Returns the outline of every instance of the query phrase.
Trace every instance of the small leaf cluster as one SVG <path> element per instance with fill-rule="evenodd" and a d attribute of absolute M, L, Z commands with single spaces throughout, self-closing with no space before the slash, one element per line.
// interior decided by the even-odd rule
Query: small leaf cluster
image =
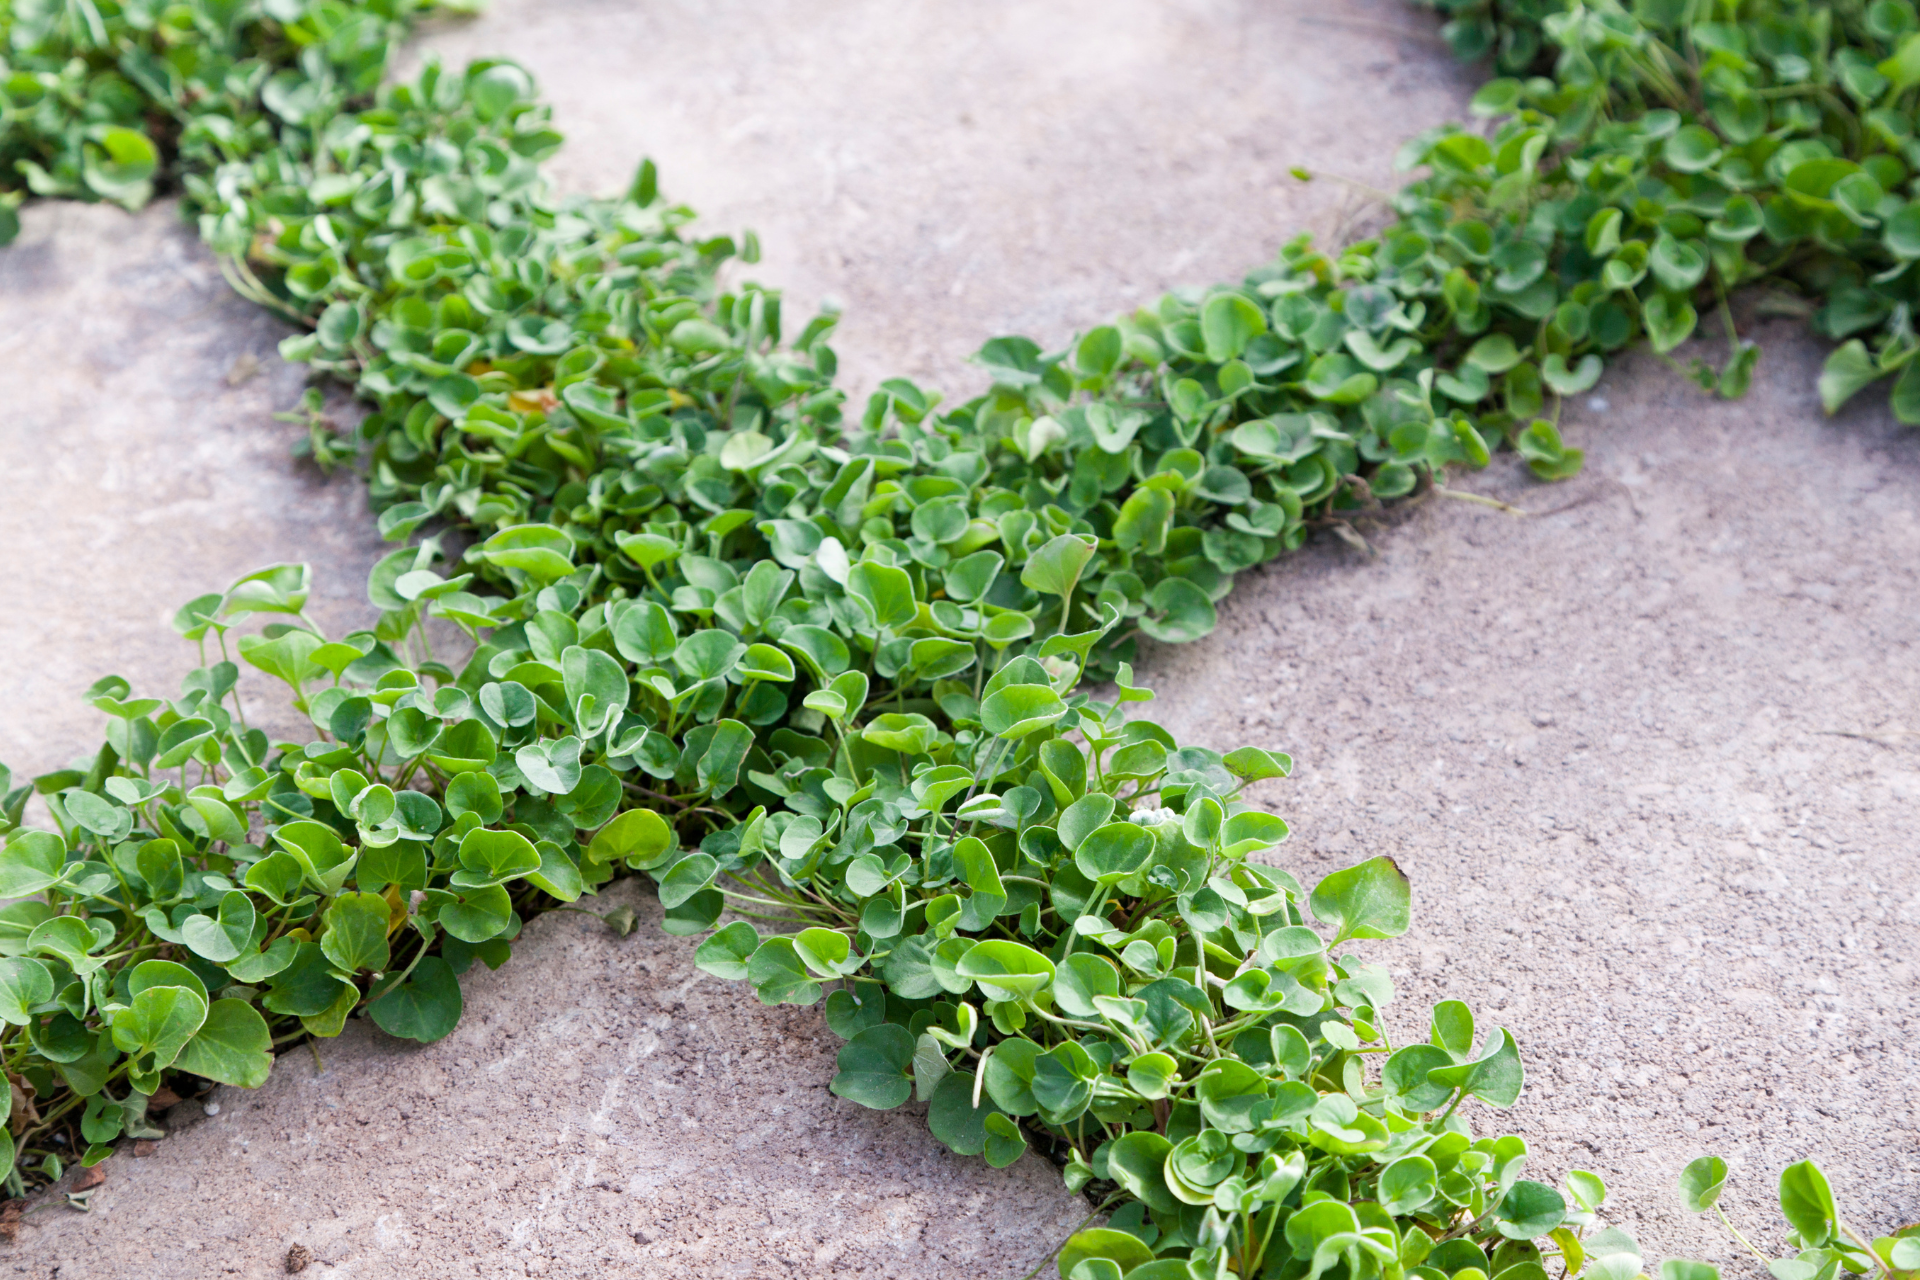
<path fill-rule="evenodd" d="M 695 961 L 716 976 L 749 982 L 765 1004 L 822 1002 L 828 1024 L 844 1040 L 831 1090 L 877 1110 L 923 1101 L 932 1133 L 956 1152 L 1005 1166 L 1036 1144 L 1062 1166 L 1065 1180 L 1115 1210 L 1106 1226 L 1076 1234 L 1061 1252 L 1061 1275 L 1402 1274 L 1409 1267 L 1535 1277 L 1539 1252 L 1529 1241 L 1584 1218 L 1555 1188 L 1522 1178 L 1527 1148 L 1519 1138 L 1475 1139 L 1456 1110 L 1468 1096 L 1504 1108 L 1518 1099 L 1524 1074 L 1512 1036 L 1500 1029 L 1477 1042 L 1471 1012 L 1451 1000 L 1434 1009 L 1430 1042 L 1393 1049 L 1379 1023 L 1393 984 L 1343 947 L 1404 932 L 1411 916 L 1408 883 L 1391 860 L 1380 857 L 1326 877 L 1309 894 L 1285 871 L 1249 860 L 1287 835 L 1284 823 L 1240 798 L 1247 784 L 1287 774 L 1291 761 L 1253 747 L 1224 754 L 1178 745 L 1164 728 L 1120 709 L 1149 697 L 1121 666 L 1116 704 L 1072 691 L 1079 667 L 1064 644 L 1001 664 L 976 701 L 948 694 L 951 743 L 924 716 L 883 712 L 849 733 L 833 687 L 807 695 L 835 732 L 785 768 L 795 792 L 653 871 L 664 903 L 692 904 L 701 892 L 737 917 L 701 943 Z"/>
<path fill-rule="evenodd" d="M 707 972 L 749 981 L 764 1003 L 823 1004 L 844 1046 L 832 1090 L 872 1108 L 926 1101 L 933 1132 L 955 1150 L 1005 1166 L 1035 1143 L 1117 1213 L 1067 1246 L 1073 1270 L 1198 1260 L 1245 1276 L 1276 1267 L 1370 1275 L 1421 1265 L 1538 1280 L 1533 1238 L 1586 1220 L 1555 1188 L 1525 1179 L 1519 1138 L 1475 1139 L 1457 1110 L 1467 1098 L 1510 1107 L 1524 1080 L 1516 1043 L 1503 1029 L 1482 1037 L 1458 1001 L 1435 1008 L 1428 1042 L 1392 1047 L 1380 1023 L 1393 984 L 1345 948 L 1405 932 L 1412 911 L 1406 878 L 1384 857 L 1326 877 L 1308 893 L 1285 871 L 1249 859 L 1286 838 L 1285 823 L 1242 799 L 1247 785 L 1289 773 L 1284 755 L 1181 747 L 1164 727 L 1121 710 L 1151 698 L 1122 663 L 1113 703 L 1077 690 L 1100 629 L 1011 645 L 942 635 L 925 583 L 878 540 L 855 563 L 829 552 L 798 571 L 681 553 L 652 561 L 661 584 L 588 602 L 593 571 L 573 569 L 563 541 L 519 525 L 477 548 L 527 593 L 488 601 L 428 568 L 381 567 L 371 589 L 405 599 L 374 630 L 328 640 L 303 615 L 311 578 L 304 566 L 272 566 L 182 607 L 177 630 L 221 656 L 190 673 L 177 700 L 140 698 L 113 676 L 88 691 L 109 729 L 91 761 L 34 780 L 55 828 L 11 827 L 0 850 L 0 1048 L 22 1089 L 25 1147 L 74 1117 L 95 1159 L 119 1133 L 144 1130 L 147 1101 L 170 1071 L 249 1087 L 264 1082 L 278 1043 L 338 1033 L 357 1012 L 391 1034 L 426 1041 L 448 1034 L 462 1012 L 458 975 L 476 959 L 502 964 L 525 916 L 588 896 L 620 871 L 645 871 L 657 885 L 669 933 L 707 935 L 694 954 Z M 311 743 L 275 742 L 245 723 L 236 691 L 241 662 L 281 681 L 316 732 Z M 1064 533 L 1027 558 L 1022 585 L 1066 604 L 1092 548 Z M 479 641 L 458 672 L 431 655 L 428 621 L 465 621 Z M 20 823 L 27 787 L 7 794 L 8 824 Z M 726 571 L 739 579 L 724 593 L 694 584 Z"/>
<path fill-rule="evenodd" d="M 1801 1161 L 1782 1170 L 1778 1182 L 1779 1211 L 1789 1227 L 1788 1246 L 1795 1251 L 1791 1257 L 1772 1259 L 1753 1245 L 1731 1222 L 1719 1203 L 1730 1172 L 1725 1160 L 1717 1156 L 1702 1156 L 1689 1163 L 1679 1176 L 1680 1199 L 1690 1213 L 1714 1212 L 1728 1232 L 1778 1280 L 1831 1280 L 1843 1271 L 1853 1275 L 1876 1275 L 1882 1280 L 1909 1280 L 1920 1271 L 1920 1223 L 1871 1240 L 1843 1219 L 1829 1182 L 1813 1160 Z M 1701 1262 L 1668 1262 L 1662 1280 L 1718 1280 L 1719 1270 Z"/>
<path fill-rule="evenodd" d="M 1566 246 L 1548 255 L 1602 264 L 1603 282 L 1640 281 L 1638 319 L 1654 350 L 1663 355 L 1694 332 L 1698 308 L 1720 306 L 1729 355 L 1718 373 L 1697 360 L 1689 371 L 1706 387 L 1737 396 L 1749 382 L 1758 349 L 1738 338 L 1725 300 L 1735 287 L 1765 286 L 1774 310 L 1810 317 L 1817 332 L 1841 342 L 1826 364 L 1818 389 L 1829 414 L 1871 384 L 1892 375 L 1891 408 L 1902 423 L 1920 423 L 1920 383 L 1912 318 L 1920 253 L 1920 204 L 1915 204 L 1915 89 L 1920 86 L 1920 18 L 1907 0 L 1805 8 L 1772 4 L 1487 4 L 1445 5 L 1455 45 L 1474 52 L 1499 48 L 1503 69 L 1553 73 L 1490 83 L 1476 97 L 1476 108 L 1546 127 L 1582 194 L 1561 222 Z"/>
<path fill-rule="evenodd" d="M 357 1010 L 392 1035 L 428 1042 L 451 1032 L 462 1010 L 457 976 L 477 959 L 503 964 L 525 912 L 579 899 L 584 889 L 579 832 L 606 827 L 619 801 L 618 790 L 560 787 L 553 775 L 581 769 L 560 750 L 521 752 L 529 772 L 570 798 L 501 782 L 490 772 L 521 711 L 495 696 L 471 697 L 422 646 L 395 648 L 370 632 L 328 641 L 302 615 L 310 580 L 304 566 L 273 566 L 184 606 L 174 625 L 204 652 L 210 635 L 221 657 L 189 672 L 178 698 L 136 697 L 122 678 L 103 678 L 86 695 L 108 718 L 106 740 L 93 757 L 15 788 L 0 768 L 0 900 L 0 1051 L 15 1085 L 4 1152 L 15 1192 L 24 1185 L 15 1150 L 48 1157 L 55 1177 L 61 1152 L 34 1144 L 78 1130 L 89 1162 L 105 1157 L 116 1135 L 141 1132 L 147 1101 L 170 1071 L 251 1088 L 265 1082 L 276 1046 L 303 1035 L 336 1036 Z M 246 723 L 237 692 L 240 668 L 230 655 L 283 681 L 318 735 L 312 743 L 275 742 Z M 629 849 L 669 834 L 630 816 L 619 829 Z M 44 797 L 53 830 L 21 825 L 33 793 Z M 276 621 L 226 643 L 235 626 L 263 615 Z"/>
<path fill-rule="evenodd" d="M 0 16 L 7 39 L 0 51 L 0 245 L 16 236 L 19 195 L 103 200 L 138 209 L 182 170 L 199 171 L 238 157 L 269 154 L 284 142 L 274 119 L 262 106 L 300 95 L 319 101 L 313 87 L 324 77 L 351 93 L 366 95 L 378 82 L 396 45 L 426 8 L 465 8 L 403 0 L 195 0 L 162 5 L 151 0 L 14 0 Z"/>

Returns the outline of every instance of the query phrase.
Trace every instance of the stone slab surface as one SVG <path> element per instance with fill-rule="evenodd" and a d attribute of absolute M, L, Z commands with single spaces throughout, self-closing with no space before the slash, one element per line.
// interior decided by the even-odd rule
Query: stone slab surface
<path fill-rule="evenodd" d="M 1519 1040 L 1529 1077 L 1523 1102 L 1501 1122 L 1530 1141 L 1533 1178 L 1582 1167 L 1602 1174 L 1616 1196 L 1609 1217 L 1634 1231 L 1651 1258 L 1682 1254 L 1753 1271 L 1714 1223 L 1681 1212 L 1674 1180 L 1695 1155 L 1724 1154 L 1733 1170 L 1724 1205 L 1750 1237 L 1785 1250 L 1773 1189 L 1782 1166 L 1815 1157 L 1860 1225 L 1883 1229 L 1920 1220 L 1920 1057 L 1920 855 L 1920 436 L 1872 405 L 1824 421 L 1813 389 L 1823 351 L 1787 324 L 1757 328 L 1766 355 L 1749 399 L 1717 404 L 1650 358 L 1631 359 L 1569 411 L 1564 426 L 1588 459 L 1579 479 L 1539 486 L 1509 459 L 1459 483 L 1544 514 L 1521 520 L 1462 502 L 1436 501 L 1378 540 L 1377 560 L 1335 544 L 1246 576 L 1223 605 L 1221 629 L 1200 644 L 1154 655 L 1162 715 L 1184 740 L 1283 746 L 1298 771 L 1265 793 L 1297 833 L 1281 860 L 1307 880 L 1377 853 L 1395 856 L 1415 885 L 1415 925 L 1403 940 L 1368 944 L 1401 984 L 1395 1041 L 1424 1037 L 1424 1012 L 1438 999 L 1462 998 Z"/>
<path fill-rule="evenodd" d="M 837 1043 L 812 1010 L 761 1008 L 748 992 L 695 970 L 689 945 L 660 933 L 658 901 L 625 882 L 602 900 L 635 906 L 643 922 L 625 941 L 588 915 L 556 912 L 533 921 L 509 965 L 464 979 L 465 1017 L 451 1037 L 425 1049 L 398 1044 L 361 1022 L 319 1049 L 321 1069 L 305 1048 L 284 1055 L 260 1092 L 216 1089 L 212 1116 L 196 1101 L 172 1109 L 173 1133 L 148 1160 L 115 1156 L 85 1218 L 53 1206 L 28 1219 L 17 1248 L 0 1254 L 0 1273 L 91 1280 L 279 1275 L 294 1243 L 312 1251 L 320 1277 L 704 1276 L 1018 1276 L 1087 1215 L 1036 1156 L 1001 1173 L 953 1155 L 926 1134 L 920 1108 L 872 1113 L 827 1093 Z"/>
<path fill-rule="evenodd" d="M 97 677 L 117 671 L 143 694 L 175 696 L 180 677 L 200 660 L 169 624 L 180 605 L 272 563 L 305 560 L 319 565 L 310 617 L 336 633 L 369 623 L 374 612 L 364 595 L 365 576 L 382 549 L 357 479 L 293 463 L 289 450 L 301 430 L 271 419 L 300 400 L 304 372 L 279 360 L 275 344 L 290 330 L 227 289 L 212 258 L 170 201 L 133 216 L 113 207 L 39 202 L 26 208 L 22 236 L 0 255 L 0 548 L 9 581 L 0 623 L 0 757 L 21 781 L 98 748 L 104 717 L 80 697 Z M 249 716 L 283 733 L 299 732 L 298 723 L 249 675 Z"/>
<path fill-rule="evenodd" d="M 1446 56 L 1433 18 L 1395 0 L 975 0 L 961 6 L 937 0 L 495 0 L 484 20 L 439 28 L 422 45 L 456 67 L 470 58 L 509 55 L 533 73 L 569 143 L 550 168 L 562 189 L 597 194 L 625 189 L 642 154 L 656 159 L 666 196 L 692 205 L 715 230 L 755 229 L 767 250 L 753 276 L 788 289 L 793 330 L 824 301 L 844 308 L 837 349 L 857 406 L 880 378 L 906 375 L 953 394 L 977 389 L 964 362 L 988 337 L 1013 332 L 1053 343 L 1176 287 L 1236 279 L 1303 229 L 1326 235 L 1366 210 L 1360 187 L 1394 188 L 1393 152 L 1411 133 L 1460 115 L 1477 78 Z M 1297 165 L 1322 176 L 1305 185 L 1288 172 Z"/>
<path fill-rule="evenodd" d="M 1208 642 L 1146 655 L 1158 716 L 1192 740 L 1290 749 L 1299 771 L 1264 794 L 1298 832 L 1279 860 L 1309 879 L 1378 851 L 1400 858 L 1418 893 L 1415 933 L 1372 948 L 1400 982 L 1397 1040 L 1432 999 L 1461 996 L 1522 1040 L 1531 1090 L 1506 1123 L 1535 1147 L 1535 1176 L 1599 1170 L 1651 1255 L 1731 1256 L 1673 1202 L 1672 1176 L 1692 1154 L 1719 1149 L 1735 1164 L 1735 1221 L 1771 1245 L 1770 1176 L 1790 1159 L 1818 1156 L 1873 1226 L 1920 1218 L 1914 1118 L 1916 859 L 1920 441 L 1870 409 L 1824 424 L 1810 393 L 1819 351 L 1776 325 L 1751 399 L 1715 406 L 1650 361 L 1630 362 L 1566 418 L 1589 473 L 1546 489 L 1504 464 L 1462 483 L 1555 515 L 1523 521 L 1441 500 L 1373 537 L 1377 559 L 1332 544 L 1242 579 Z M 1449 64 L 1427 20 L 1395 4 L 1140 3 L 938 6 L 505 0 L 490 17 L 430 37 L 450 59 L 508 51 L 536 71 L 572 141 L 557 170 L 573 189 L 609 190 L 645 151 L 714 228 L 754 225 L 768 249 L 757 274 L 792 290 L 795 312 L 830 297 L 848 308 L 838 347 L 856 390 L 897 372 L 964 392 L 967 356 L 987 335 L 1022 330 L 1051 342 L 1170 286 L 1233 277 L 1301 226 L 1329 232 L 1366 211 L 1341 185 L 1288 178 L 1296 163 L 1380 185 L 1402 136 L 1458 113 L 1472 80 Z M 114 1157 L 88 1216 L 46 1206 L 0 1256 L 0 1275 L 131 1278 L 277 1274 L 289 1245 L 306 1244 L 325 1275 L 1020 1276 L 1083 1212 L 1033 1157 L 1003 1173 L 946 1154 L 907 1112 L 876 1116 L 826 1094 L 835 1043 L 811 1012 L 765 1010 L 697 970 L 639 896 L 641 931 L 623 942 L 579 914 L 536 920 L 508 968 L 467 978 L 467 1022 L 441 1045 L 412 1050 L 353 1029 L 313 1058 L 290 1053 L 262 1092 L 217 1091 L 217 1115 L 184 1103 L 152 1158 Z M 277 326 L 234 298 L 172 213 L 40 207 L 0 264 L 0 522 L 14 583 L 0 621 L 0 756 L 22 771 L 63 763 L 97 732 L 77 693 L 109 668 L 151 688 L 186 665 L 164 621 L 180 601 L 276 558 L 319 561 L 324 625 L 361 622 L 360 581 L 379 548 L 351 480 L 324 484 L 286 459 L 289 433 L 266 416 L 296 398 L 301 378 L 272 359 Z M 251 353 L 262 374 L 229 387 L 236 360 Z"/>

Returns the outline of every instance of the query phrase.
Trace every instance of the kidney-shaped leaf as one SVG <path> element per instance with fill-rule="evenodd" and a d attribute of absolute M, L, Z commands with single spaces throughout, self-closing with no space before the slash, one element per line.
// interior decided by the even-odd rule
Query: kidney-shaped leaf
<path fill-rule="evenodd" d="M 1494 1213 L 1494 1224 L 1499 1233 L 1510 1239 L 1524 1241 L 1548 1234 L 1564 1220 L 1566 1208 L 1565 1202 L 1559 1192 L 1547 1184 L 1522 1179 L 1515 1183 L 1500 1202 Z"/>
<path fill-rule="evenodd" d="M 1503 1108 L 1510 1107 L 1516 1103 L 1524 1084 L 1524 1072 L 1517 1046 L 1510 1033 L 1502 1029 L 1491 1052 L 1479 1060 L 1455 1066 L 1433 1069 L 1428 1072 L 1428 1082 L 1452 1089 L 1464 1088 L 1467 1092 L 1492 1106 Z"/>
<path fill-rule="evenodd" d="M 1123 1275 L 1153 1262 L 1153 1250 L 1136 1236 L 1127 1232 L 1105 1228 L 1094 1228 L 1077 1232 L 1062 1246 L 1057 1263 L 1060 1277 L 1070 1277 L 1083 1262 L 1094 1259 L 1104 1259 L 1115 1263 Z"/>
<path fill-rule="evenodd" d="M 0 1019 L 13 1026 L 28 1026 L 32 1021 L 31 1008 L 50 1000 L 53 995 L 53 981 L 47 969 L 39 961 L 25 958 L 0 958 Z"/>
<path fill-rule="evenodd" d="M 188 917 L 180 926 L 180 932 L 186 945 L 199 956 L 223 965 L 237 958 L 251 941 L 256 918 L 255 909 L 249 896 L 238 890 L 232 890 L 221 896 L 217 916 L 197 915 Z"/>
<path fill-rule="evenodd" d="M 1031 555 L 1021 573 L 1020 580 L 1023 585 L 1042 593 L 1064 596 L 1074 589 L 1087 563 L 1095 553 L 1095 546 L 1086 539 L 1076 534 L 1061 534 L 1051 540 Z"/>
<path fill-rule="evenodd" d="M 1053 963 L 1039 952 L 1022 944 L 1004 939 L 992 939 L 977 943 L 962 955 L 955 964 L 955 972 L 959 977 L 973 980 L 989 998 L 1002 1001 L 1017 1001 L 1027 998 L 1053 981 L 1055 971 Z"/>
<path fill-rule="evenodd" d="M 518 878 L 538 870 L 541 864 L 540 855 L 530 840 L 516 831 L 479 828 L 467 833 L 460 843 L 459 857 L 465 873 L 457 873 L 456 884 L 463 888 L 477 888 Z"/>
<path fill-rule="evenodd" d="M 1788 1166 L 1782 1172 L 1779 1182 L 1779 1198 L 1783 1214 L 1808 1248 L 1819 1248 L 1832 1238 L 1837 1224 L 1837 1209 L 1827 1179 L 1811 1160 Z"/>
<path fill-rule="evenodd" d="M 67 851 L 63 840 L 55 833 L 37 830 L 28 830 L 17 834 L 0 851 L 0 898 L 17 898 L 39 893 L 59 881 L 65 863 Z"/>
<path fill-rule="evenodd" d="M 1108 823 L 1085 836 L 1074 851 L 1074 865 L 1088 878 L 1103 884 L 1112 884 L 1140 870 L 1152 856 L 1155 846 L 1154 835 L 1146 828 L 1131 821 Z"/>
<path fill-rule="evenodd" d="M 1395 1216 L 1410 1214 L 1430 1202 L 1437 1193 L 1437 1170 L 1432 1160 L 1422 1154 L 1396 1159 L 1382 1171 L 1378 1183 L 1378 1202 L 1386 1212 Z"/>
<path fill-rule="evenodd" d="M 1405 933 L 1410 924 L 1411 898 L 1410 883 L 1391 858 L 1382 856 L 1334 873 L 1321 880 L 1312 891 L 1309 904 L 1315 918 L 1338 930 L 1331 946 L 1351 938 L 1376 939 L 1397 937 Z"/>
<path fill-rule="evenodd" d="M 385 991 L 368 1006 L 368 1014 L 382 1030 L 393 1036 L 429 1043 L 443 1038 L 455 1028 L 461 1015 L 463 1003 L 458 980 L 450 965 L 438 956 L 428 956 L 421 959 L 404 982 Z"/>
<path fill-rule="evenodd" d="M 1700 1157 L 1689 1163 L 1680 1175 L 1679 1186 L 1683 1201 L 1690 1212 L 1699 1213 L 1711 1210 L 1721 1195 L 1728 1173 L 1728 1167 L 1721 1157 L 1708 1155 Z"/>
<path fill-rule="evenodd" d="M 873 1109 L 890 1109 L 906 1102 L 913 1092 L 912 1067 L 916 1037 L 905 1027 L 891 1023 L 881 1023 L 859 1032 L 838 1053 L 838 1071 L 830 1083 L 830 1092 Z"/>
<path fill-rule="evenodd" d="M 151 1068 L 143 1063 L 142 1069 L 159 1070 L 173 1063 L 181 1050 L 200 1028 L 208 1016 L 208 1004 L 203 994 L 182 986 L 155 986 L 138 992 L 131 997 L 131 1002 L 113 1015 L 111 1022 L 112 1038 L 117 1048 L 136 1057 L 151 1055 Z"/>
<path fill-rule="evenodd" d="M 1006 739 L 1018 739 L 1054 723 L 1066 714 L 1067 706 L 1050 687 L 1043 685 L 1020 684 L 1007 686 L 989 695 L 981 704 L 980 721 L 987 731 Z"/>
<path fill-rule="evenodd" d="M 320 938 L 322 951 L 328 961 L 344 974 L 384 970 L 390 961 L 390 950 L 387 939 L 391 916 L 386 900 L 379 895 L 368 893 L 350 893 L 337 896 L 324 913 L 325 931 Z"/>
<path fill-rule="evenodd" d="M 273 1063 L 271 1032 L 261 1014 L 247 1001 L 229 998 L 214 1001 L 198 1031 L 182 1048 L 173 1064 L 187 1072 L 237 1087 L 258 1088 L 266 1082 Z"/>

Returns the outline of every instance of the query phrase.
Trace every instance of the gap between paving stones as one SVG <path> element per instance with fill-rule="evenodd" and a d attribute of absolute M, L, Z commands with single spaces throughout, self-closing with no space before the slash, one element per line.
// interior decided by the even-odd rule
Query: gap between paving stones
<path fill-rule="evenodd" d="M 1431 910 L 1430 906 L 1425 906 L 1425 904 L 1423 904 L 1423 908 L 1425 908 L 1425 910 L 1423 910 L 1423 915 Z M 1283 803 L 1284 805 L 1284 802 Z"/>

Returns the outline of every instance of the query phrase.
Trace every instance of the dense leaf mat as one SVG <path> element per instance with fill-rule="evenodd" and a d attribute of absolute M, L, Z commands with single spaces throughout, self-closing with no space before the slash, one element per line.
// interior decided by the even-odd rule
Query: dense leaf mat
<path fill-rule="evenodd" d="M 1134 640 L 1203 637 L 1234 575 L 1510 446 L 1545 480 L 1579 469 L 1556 426 L 1561 400 L 1594 385 L 1607 355 L 1643 338 L 1665 357 L 1717 311 L 1728 352 L 1689 371 L 1716 394 L 1742 394 L 1759 351 L 1736 336 L 1728 290 L 1754 283 L 1843 343 L 1820 382 L 1828 410 L 1889 373 L 1895 414 L 1920 419 L 1910 309 L 1920 210 L 1907 202 L 1920 26 L 1906 0 L 1807 10 L 1779 4 L 1453 8 L 1450 38 L 1516 72 L 1475 95 L 1484 130 L 1437 129 L 1407 145 L 1408 184 L 1378 236 L 1323 253 L 1303 237 L 1239 285 L 1170 297 L 1054 350 L 999 337 L 978 353 L 992 390 L 956 406 L 906 380 L 886 381 L 854 418 L 835 385 L 830 313 L 789 331 L 778 295 L 724 269 L 758 257 L 752 237 L 696 239 L 646 163 L 621 199 L 556 200 L 537 168 L 561 143 L 523 70 L 497 60 L 385 82 L 414 3 L 17 1 L 0 9 L 6 40 L 0 182 L 133 206 L 176 184 L 235 289 L 303 326 L 282 353 L 352 385 L 373 411 L 342 435 L 308 397 L 304 452 L 363 470 L 393 552 L 372 575 L 376 629 L 328 639 L 304 617 L 310 569 L 276 565 L 184 606 L 175 625 L 203 654 L 176 700 L 140 696 L 111 676 L 88 692 L 110 723 L 97 756 L 4 794 L 0 943 L 12 1190 L 60 1173 L 55 1133 L 103 1158 L 172 1072 L 251 1087 L 290 1039 L 334 1035 L 359 1011 L 392 1035 L 432 1042 L 458 1022 L 462 970 L 505 962 L 525 914 L 582 901 L 620 871 L 646 872 L 705 971 L 750 983 L 765 1003 L 824 1004 L 843 1047 L 833 1091 L 872 1108 L 922 1101 L 942 1142 L 1002 1166 L 1037 1144 L 1111 1217 L 1065 1243 L 1057 1267 L 1076 1280 L 1243 1275 L 1545 1280 L 1543 1265 L 1628 1280 L 1643 1266 L 1631 1236 L 1599 1225 L 1600 1180 L 1529 1181 L 1521 1138 L 1474 1138 L 1463 1108 L 1512 1106 L 1523 1086 L 1519 1046 L 1452 1000 L 1434 1008 L 1428 1042 L 1394 1047 L 1377 1025 L 1392 984 L 1351 949 L 1409 928 L 1409 886 L 1386 858 L 1305 885 L 1250 858 L 1287 834 L 1245 791 L 1291 767 L 1269 750 L 1185 747 L 1151 720 L 1126 717 Z M 1781 1201 L 1803 1250 L 1780 1280 L 1912 1266 L 1912 1242 L 1853 1237 L 1816 1169 L 1784 1174 Z M 237 658 L 285 682 L 317 740 L 277 744 L 240 716 Z M 475 647 L 459 671 L 433 657 L 430 623 L 461 628 Z M 1682 1185 L 1692 1208 L 1710 1209 L 1725 1167 L 1698 1163 Z M 58 830 L 20 826 L 31 792 L 44 794 Z"/>

